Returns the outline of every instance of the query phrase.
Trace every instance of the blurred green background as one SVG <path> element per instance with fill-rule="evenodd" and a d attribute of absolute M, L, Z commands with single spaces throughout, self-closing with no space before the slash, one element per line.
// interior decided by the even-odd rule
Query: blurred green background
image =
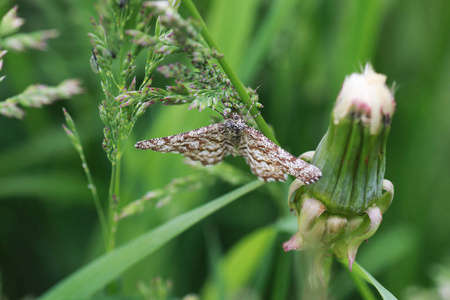
<path fill-rule="evenodd" d="M 386 178 L 395 184 L 395 198 L 376 235 L 360 248 L 357 260 L 389 290 L 399 298 L 408 298 L 407 290 L 412 286 L 434 288 L 435 266 L 445 264 L 450 258 L 450 226 L 447 221 L 450 204 L 450 38 L 450 1 L 390 0 L 367 1 L 269 0 L 202 0 L 194 1 L 224 53 L 244 83 L 258 89 L 265 119 L 274 129 L 278 140 L 284 148 L 297 155 L 315 148 L 327 128 L 332 107 L 344 78 L 369 60 L 377 72 L 388 75 L 388 84 L 396 83 L 397 108 L 388 144 Z M 19 4 L 18 14 L 26 20 L 22 32 L 55 28 L 60 32 L 60 37 L 50 41 L 48 51 L 8 52 L 2 74 L 7 76 L 0 89 L 0 100 L 17 94 L 33 83 L 56 85 L 69 77 L 83 80 L 84 95 L 40 109 L 27 109 L 24 121 L 0 117 L 0 260 L 1 292 L 11 299 L 40 295 L 61 280 L 102 253 L 99 224 L 79 158 L 61 127 L 64 120 L 61 108 L 66 107 L 78 127 L 89 165 L 101 197 L 105 205 L 111 167 L 102 148 L 102 125 L 98 115 L 98 104 L 103 97 L 98 76 L 92 72 L 89 63 L 91 52 L 87 33 L 91 31 L 90 15 L 97 18 L 93 1 L 81 0 L 0 1 L 1 16 L 14 5 Z M 125 273 L 119 281 L 124 295 L 137 296 L 136 281 L 147 281 L 157 275 L 173 281 L 175 295 L 181 296 L 191 292 L 201 293 L 208 278 L 213 277 L 215 264 L 246 236 L 288 214 L 285 198 L 288 184 L 272 183 L 240 199 L 188 231 Z M 179 155 L 139 152 L 132 145 L 138 140 L 174 134 L 207 125 L 212 111 L 189 111 L 184 107 L 152 106 L 138 123 L 131 137 L 123 162 L 121 202 L 128 203 L 150 190 L 163 187 L 173 179 L 193 172 Z M 130 240 L 158 224 L 231 190 L 231 186 L 219 182 L 211 188 L 179 194 L 166 206 L 125 220 L 119 224 L 119 244 Z M 297 253 L 283 253 L 281 244 L 290 234 L 277 235 L 266 266 L 269 282 L 285 283 L 288 289 L 296 289 L 295 273 L 302 266 Z M 337 265 L 331 285 L 333 296 L 339 299 L 358 298 L 345 272 Z M 226 161 L 247 169 L 241 158 L 231 158 Z M 265 295 L 269 298 L 273 290 L 266 282 Z M 154 84 L 163 86 L 167 83 L 156 76 Z M 137 68 L 137 75 L 142 77 L 143 64 Z M 293 215 L 292 231 L 296 227 Z"/>

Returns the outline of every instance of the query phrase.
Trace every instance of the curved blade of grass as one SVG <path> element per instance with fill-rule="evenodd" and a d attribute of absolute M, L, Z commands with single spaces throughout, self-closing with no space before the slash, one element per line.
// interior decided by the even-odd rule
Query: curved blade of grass
<path fill-rule="evenodd" d="M 219 261 L 217 266 L 220 278 L 213 281 L 209 280 L 206 284 L 201 294 L 201 299 L 219 299 L 224 296 L 227 299 L 231 299 L 233 294 L 238 290 L 254 285 L 254 278 L 261 274 L 261 267 L 265 264 L 275 241 L 277 233 L 276 229 L 271 226 L 268 226 L 257 230 L 246 236 L 240 241 Z M 226 288 L 222 291 L 218 279 Z M 226 295 L 220 295 L 223 291 Z"/>
<path fill-rule="evenodd" d="M 13 197 L 25 197 L 38 198 L 47 205 L 52 206 L 56 204 L 61 207 L 70 206 L 86 206 L 90 205 L 88 189 L 80 189 L 80 186 L 87 186 L 84 177 L 73 175 L 67 172 L 57 171 L 51 172 L 41 172 L 38 174 L 14 174 L 0 178 L 0 199 L 4 200 Z"/>
<path fill-rule="evenodd" d="M 364 250 L 360 253 L 358 253 L 358 260 L 369 272 L 372 276 L 390 271 L 396 265 L 401 262 L 410 251 L 410 249 L 416 249 L 419 242 L 417 232 L 405 225 L 399 224 L 395 226 L 392 226 L 388 232 L 383 232 L 383 234 L 377 235 L 377 238 L 370 241 L 370 247 L 364 247 Z M 333 282 L 333 296 L 337 299 L 348 299 L 355 286 L 347 282 L 348 278 L 342 274 L 337 273 Z M 342 273 L 348 272 L 348 266 L 347 268 L 343 268 Z M 389 247 L 389 252 L 383 251 Z M 362 277 L 360 280 L 363 281 Z"/>
<path fill-rule="evenodd" d="M 267 15 L 263 20 L 257 31 L 249 48 L 242 62 L 238 71 L 243 82 L 249 82 L 263 64 L 262 61 L 265 57 L 266 53 L 273 44 L 274 40 L 277 35 L 284 27 L 289 26 L 289 22 L 285 21 L 291 17 L 291 14 L 297 13 L 294 6 L 297 5 L 299 1 L 291 0 L 279 0 L 277 1 L 273 1 Z"/>
<path fill-rule="evenodd" d="M 256 18 L 259 12 L 260 0 L 228 0 L 226 1 L 212 1 L 211 5 L 206 18 L 209 29 L 215 39 L 220 45 L 224 55 L 226 56 L 232 67 L 235 71 L 240 65 L 243 57 L 242 53 L 246 53 L 250 41 L 254 30 Z"/>
<path fill-rule="evenodd" d="M 360 278 L 371 284 L 376 288 L 383 299 L 392 300 L 396 300 L 397 298 L 385 288 L 368 272 L 356 262 L 353 264 L 352 273 L 353 273 Z M 348 265 L 346 261 L 341 261 L 342 264 L 347 267 Z M 369 298 L 364 298 L 367 299 Z"/>
<path fill-rule="evenodd" d="M 100 257 L 74 273 L 44 294 L 40 299 L 68 299 L 84 297 L 89 297 L 99 290 L 127 269 L 161 247 L 184 231 L 224 206 L 230 203 L 249 192 L 263 185 L 263 181 L 255 180 L 198 208 L 194 209 L 179 216 L 152 230 L 138 238 L 118 248 L 114 251 Z"/>

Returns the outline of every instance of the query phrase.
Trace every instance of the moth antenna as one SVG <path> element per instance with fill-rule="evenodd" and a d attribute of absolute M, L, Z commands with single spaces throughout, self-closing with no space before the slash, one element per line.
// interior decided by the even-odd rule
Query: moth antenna
<path fill-rule="evenodd" d="M 250 113 L 250 112 L 252 108 L 255 103 L 256 99 L 256 98 L 255 96 L 250 106 L 246 115 L 246 119 Z M 254 117 L 256 117 L 255 115 Z"/>
<path fill-rule="evenodd" d="M 254 118 L 255 118 L 261 114 L 261 112 L 257 112 L 259 113 L 253 116 L 248 116 L 250 117 L 246 116 L 244 119 L 244 122 L 246 122 L 251 119 Z"/>
<path fill-rule="evenodd" d="M 254 118 L 260 114 L 260 111 L 257 115 L 253 116 L 250 115 L 250 112 L 254 104 L 255 104 L 256 98 L 254 98 L 250 106 L 244 119 L 246 121 L 252 118 Z"/>
<path fill-rule="evenodd" d="M 210 106 L 209 106 L 211 109 L 217 112 L 223 117 L 225 118 L 225 115 L 214 107 Z"/>

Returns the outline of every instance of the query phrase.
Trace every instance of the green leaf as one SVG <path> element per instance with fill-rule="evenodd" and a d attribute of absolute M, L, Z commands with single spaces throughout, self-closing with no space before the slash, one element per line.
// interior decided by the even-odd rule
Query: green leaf
<path fill-rule="evenodd" d="M 258 230 L 243 238 L 239 243 L 235 245 L 222 261 L 220 262 L 219 266 L 220 278 L 225 286 L 225 290 L 221 290 L 218 282 L 208 282 L 205 287 L 202 294 L 202 299 L 220 299 L 220 293 L 225 292 L 225 298 L 230 299 L 234 298 L 233 293 L 240 289 L 244 289 L 252 284 L 252 279 L 258 276 L 262 266 L 266 263 L 268 254 L 273 247 L 277 233 L 276 229 L 272 225 Z"/>
<path fill-rule="evenodd" d="M 263 182 L 257 180 L 245 185 L 198 208 L 185 213 L 166 223 L 152 230 L 138 238 L 126 244 L 107 254 L 100 257 L 74 273 L 47 292 L 39 299 L 62 299 L 88 297 L 92 295 L 126 270 L 147 256 L 152 253 L 183 232 L 211 214 L 221 208 L 249 192 L 263 185 Z"/>
<path fill-rule="evenodd" d="M 208 27 L 214 38 L 218 43 L 221 49 L 235 71 L 241 62 L 243 57 L 242 53 L 247 53 L 248 44 L 255 26 L 255 21 L 258 11 L 260 1 L 254 0 L 248 0 L 244 1 L 238 0 L 230 0 L 226 1 L 213 1 L 211 7 L 208 12 L 207 21 Z"/>
<path fill-rule="evenodd" d="M 353 272 L 357 275 L 371 284 L 376 288 L 384 300 L 385 299 L 393 299 L 391 300 L 398 299 L 393 295 L 385 288 L 368 272 L 356 262 L 353 265 Z"/>
<path fill-rule="evenodd" d="M 294 14 L 299 14 L 295 6 L 298 5 L 298 1 L 292 0 L 278 0 L 272 2 L 267 14 L 258 26 L 257 31 L 253 36 L 249 49 L 245 54 L 244 58 L 239 66 L 237 70 L 240 77 L 243 82 L 248 83 L 260 69 L 263 65 L 263 60 L 266 59 L 267 53 L 281 31 L 286 27 L 290 26 L 291 22 L 286 22 L 286 20 L 292 18 Z"/>
<path fill-rule="evenodd" d="M 370 0 L 368 1 L 343 1 L 340 6 L 340 10 L 334 30 L 335 30 L 333 45 L 327 49 L 331 56 L 333 68 L 335 70 L 335 77 L 332 90 L 337 92 L 341 84 L 341 78 L 355 70 L 355 64 L 372 60 L 376 49 L 376 43 L 380 40 L 381 24 L 383 19 L 388 15 L 393 5 L 390 5 L 395 1 L 386 1 Z"/>
<path fill-rule="evenodd" d="M 375 238 L 369 240 L 369 245 L 365 245 L 358 253 L 357 257 L 360 264 L 364 265 L 367 270 L 374 276 L 388 272 L 389 276 L 385 277 L 386 282 L 390 282 L 392 287 L 392 281 L 388 280 L 392 277 L 391 271 L 402 262 L 405 261 L 405 257 L 410 257 L 411 253 L 411 249 L 417 249 L 419 242 L 418 233 L 408 226 L 399 224 L 397 225 L 392 225 L 388 231 L 384 232 L 378 232 Z M 333 295 L 336 299 L 347 299 L 354 290 L 355 285 L 349 282 L 349 278 L 343 273 L 348 271 L 347 265 L 342 272 L 336 274 L 332 284 L 334 286 Z M 389 248 L 389 252 L 384 250 Z M 402 276 L 403 281 L 406 276 Z M 404 282 L 402 286 L 405 286 Z"/>
<path fill-rule="evenodd" d="M 86 180 L 81 176 L 58 171 L 52 172 L 42 172 L 38 174 L 14 174 L 6 177 L 6 176 L 0 178 L 0 198 L 6 199 L 10 197 L 27 197 L 38 198 L 50 205 L 57 205 L 64 206 L 68 205 L 85 206 L 90 204 L 89 200 L 89 195 Z"/>

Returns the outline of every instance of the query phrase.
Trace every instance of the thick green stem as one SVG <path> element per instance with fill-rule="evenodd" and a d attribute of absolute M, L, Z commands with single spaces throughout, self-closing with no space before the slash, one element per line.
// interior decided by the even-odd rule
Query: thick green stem
<path fill-rule="evenodd" d="M 118 222 L 116 218 L 115 218 L 118 205 L 118 201 L 119 179 L 119 172 L 120 158 L 116 157 L 112 163 L 111 176 L 109 190 L 108 220 L 109 230 L 107 249 L 107 253 L 113 252 L 115 247 L 116 235 Z M 117 294 L 118 286 L 117 281 L 112 281 L 107 285 L 106 289 L 109 294 Z"/>
<path fill-rule="evenodd" d="M 301 266 L 304 273 L 302 277 L 303 282 L 302 285 L 302 295 L 301 299 L 310 299 L 325 300 L 329 298 L 327 296 L 328 292 L 329 281 L 332 261 L 332 257 L 325 253 L 325 250 L 309 250 L 298 253 L 302 261 Z"/>
<path fill-rule="evenodd" d="M 109 198 L 108 219 L 109 231 L 107 252 L 114 250 L 115 244 L 115 238 L 117 227 L 117 221 L 115 221 L 115 215 L 117 207 L 117 196 L 116 192 L 118 189 L 118 167 L 117 169 L 118 164 L 113 162 L 112 164 L 111 177 L 109 189 Z"/>
<path fill-rule="evenodd" d="M 239 79 L 234 71 L 226 59 L 223 57 L 218 59 L 218 61 L 221 66 L 223 70 L 227 75 L 230 80 L 241 98 L 241 101 L 248 107 L 251 105 L 249 96 L 244 85 Z M 188 11 L 191 16 L 199 21 L 201 25 L 202 29 L 202 35 L 209 47 L 215 49 L 221 53 L 220 49 L 217 44 L 214 40 L 201 16 L 195 6 L 191 0 L 183 0 L 182 3 Z M 257 116 L 258 112 L 256 106 L 252 106 L 251 111 L 250 109 L 251 114 L 256 116 L 257 117 L 254 118 L 259 128 L 265 136 L 274 142 L 278 144 L 278 142 L 272 132 L 269 128 L 264 120 L 261 115 Z"/>

